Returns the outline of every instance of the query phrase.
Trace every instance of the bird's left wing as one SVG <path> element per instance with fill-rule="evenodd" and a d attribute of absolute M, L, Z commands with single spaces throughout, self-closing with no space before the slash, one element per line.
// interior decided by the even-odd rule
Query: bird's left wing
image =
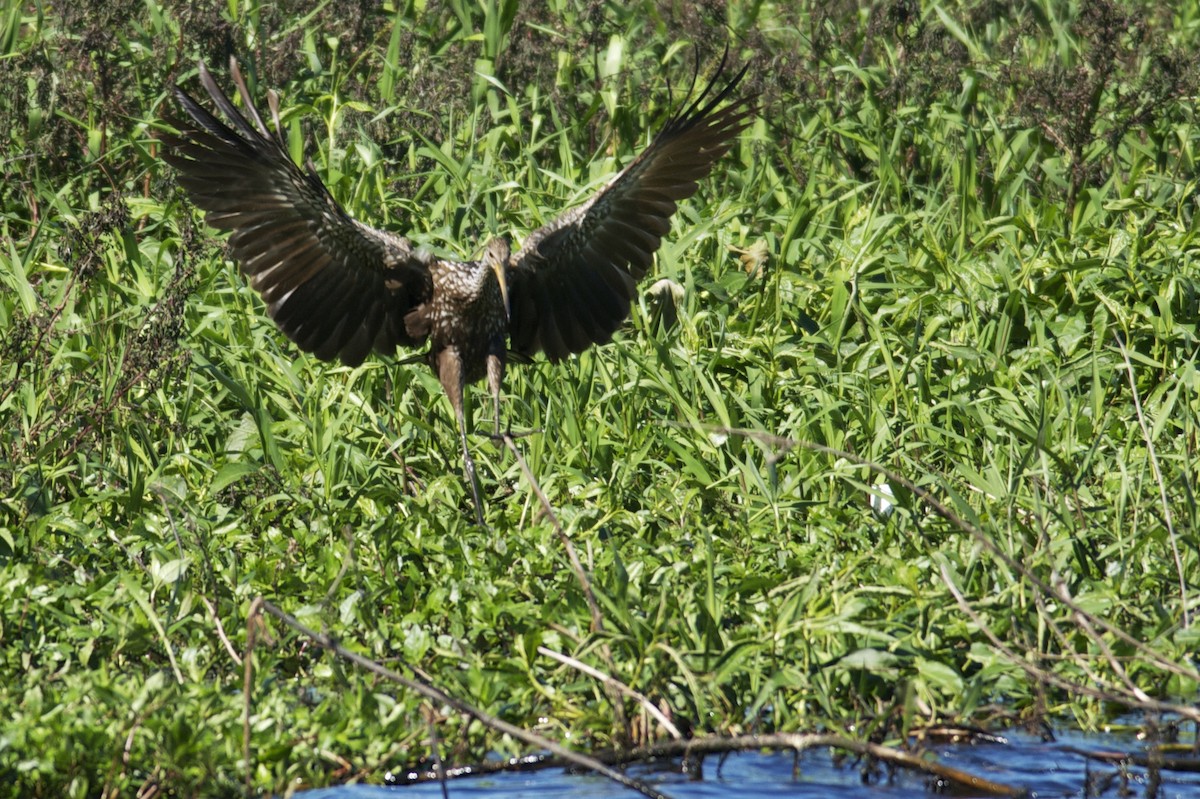
<path fill-rule="evenodd" d="M 525 357 L 542 350 L 553 362 L 608 340 L 627 317 L 637 281 L 646 273 L 679 201 L 691 196 L 716 162 L 731 146 L 736 135 L 749 125 L 755 111 L 752 96 L 741 96 L 727 103 L 747 69 L 748 63 L 721 87 L 721 69 L 693 101 L 680 110 L 666 124 L 646 150 L 592 198 L 532 234 L 512 260 L 508 276 L 510 297 L 510 349 Z"/>
<path fill-rule="evenodd" d="M 231 231 L 230 248 L 253 287 L 262 295 L 272 319 L 300 348 L 326 360 L 336 358 L 355 366 L 373 349 L 392 353 L 398 345 L 417 345 L 425 336 L 406 328 L 404 316 L 430 298 L 432 283 L 427 262 L 418 257 L 407 240 L 355 221 L 340 207 L 311 168 L 300 170 L 282 143 L 275 97 L 270 98 L 277 133 L 272 136 L 255 108 L 235 60 L 231 60 L 231 74 L 243 100 L 243 113 L 219 88 L 203 63 L 198 66 L 201 82 L 228 125 L 177 86 L 173 92 L 190 120 L 168 117 L 164 120 L 179 132 L 157 134 L 165 146 L 164 159 L 180 172 L 179 181 L 213 227 Z"/>

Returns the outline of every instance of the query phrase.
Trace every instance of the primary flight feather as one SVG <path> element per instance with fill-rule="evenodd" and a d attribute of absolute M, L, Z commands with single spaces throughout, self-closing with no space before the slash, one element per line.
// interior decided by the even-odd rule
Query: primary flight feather
<path fill-rule="evenodd" d="M 198 78 L 225 122 L 177 85 L 173 93 L 187 117 L 164 119 L 177 133 L 161 133 L 165 160 L 179 171 L 179 182 L 213 227 L 230 231 L 230 249 L 278 327 L 304 351 L 357 366 L 373 350 L 384 354 L 429 342 L 428 357 L 455 411 L 478 520 L 483 523 L 478 484 L 466 437 L 462 395 L 467 384 L 487 377 L 494 405 L 496 432 L 500 432 L 499 397 L 509 350 L 526 357 L 543 351 L 552 362 L 608 341 L 628 316 L 638 280 L 646 273 L 680 200 L 690 197 L 754 115 L 752 96 L 734 96 L 747 66 L 722 83 L 725 61 L 695 98 L 670 117 L 648 147 L 591 198 L 529 235 L 515 255 L 504 238 L 491 239 L 479 261 L 453 261 L 428 255 L 397 234 L 372 228 L 348 216 L 310 167 L 296 166 L 283 143 L 275 95 L 268 96 L 276 132 L 270 132 L 256 109 L 236 61 L 231 59 L 230 74 L 243 102 L 239 110 L 200 62 Z"/>

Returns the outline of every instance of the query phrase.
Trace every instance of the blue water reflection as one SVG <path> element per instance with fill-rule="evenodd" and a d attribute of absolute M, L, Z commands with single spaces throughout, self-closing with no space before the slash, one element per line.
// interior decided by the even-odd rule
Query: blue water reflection
<path fill-rule="evenodd" d="M 702 780 L 691 780 L 682 775 L 648 767 L 635 768 L 632 773 L 675 799 L 757 799 L 784 796 L 806 799 L 911 799 L 941 795 L 926 775 L 877 767 L 865 774 L 862 763 L 848 756 L 837 765 L 826 750 L 804 752 L 797 761 L 790 752 L 733 754 L 722 760 L 716 756 L 705 758 Z M 1010 734 L 1008 744 L 944 745 L 933 748 L 939 762 L 994 781 L 1026 789 L 1032 797 L 1118 797 L 1124 795 L 1146 796 L 1146 769 L 1093 762 L 1064 748 L 1133 752 L 1141 751 L 1140 743 L 1129 736 L 1108 736 L 1061 733 L 1056 742 L 1046 743 L 1029 736 Z M 623 799 L 641 795 L 600 777 L 566 774 L 561 768 L 534 772 L 501 774 L 450 781 L 448 794 L 454 799 L 514 799 L 521 796 L 542 799 Z M 442 797 L 442 788 L 435 783 L 400 787 L 350 786 L 299 792 L 297 799 L 397 799 Z M 1157 799 L 1200 799 L 1200 774 L 1163 771 Z M 964 797 L 975 795 L 953 789 L 949 795 Z"/>

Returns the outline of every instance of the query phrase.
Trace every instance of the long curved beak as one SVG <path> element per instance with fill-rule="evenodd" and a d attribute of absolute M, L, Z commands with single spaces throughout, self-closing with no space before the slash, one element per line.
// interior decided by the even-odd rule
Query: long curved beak
<path fill-rule="evenodd" d="M 511 321 L 511 312 L 510 301 L 507 282 L 507 271 L 506 264 L 502 262 L 493 262 L 491 266 L 496 277 L 501 293 L 504 306 L 506 321 Z"/>

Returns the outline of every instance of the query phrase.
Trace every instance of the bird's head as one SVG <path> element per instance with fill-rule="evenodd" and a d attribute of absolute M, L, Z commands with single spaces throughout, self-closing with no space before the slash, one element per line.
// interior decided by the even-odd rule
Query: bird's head
<path fill-rule="evenodd" d="M 507 280 L 507 271 L 511 253 L 511 248 L 508 239 L 504 237 L 495 237 L 490 240 L 486 246 L 482 258 L 483 264 L 492 270 L 499 286 L 504 306 L 506 318 L 510 317 L 511 313 Z"/>

